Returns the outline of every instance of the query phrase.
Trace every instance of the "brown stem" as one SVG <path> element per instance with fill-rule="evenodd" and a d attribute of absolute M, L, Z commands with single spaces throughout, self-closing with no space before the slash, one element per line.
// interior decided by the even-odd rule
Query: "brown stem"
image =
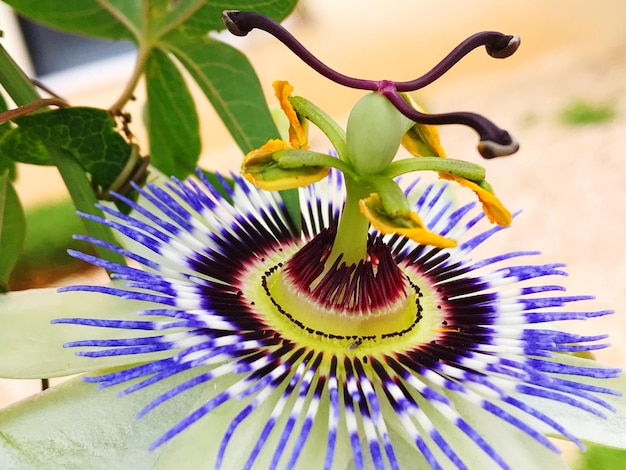
<path fill-rule="evenodd" d="M 57 97 L 52 98 L 42 98 L 17 108 L 0 113 L 0 124 L 32 113 L 41 108 L 49 106 L 56 106 L 62 108 L 69 107 L 69 103 L 62 99 Z"/>

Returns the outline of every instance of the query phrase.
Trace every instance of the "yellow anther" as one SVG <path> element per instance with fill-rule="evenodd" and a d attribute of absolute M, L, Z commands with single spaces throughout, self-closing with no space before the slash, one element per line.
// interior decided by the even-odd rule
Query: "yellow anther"
<path fill-rule="evenodd" d="M 416 212 L 410 211 L 405 214 L 392 216 L 385 211 L 380 197 L 377 193 L 373 193 L 367 198 L 359 200 L 359 206 L 362 213 L 368 220 L 372 226 L 382 233 L 387 234 L 397 233 L 413 240 L 421 244 L 436 246 L 440 248 L 451 248 L 457 245 L 456 241 L 441 236 L 429 231 Z"/>

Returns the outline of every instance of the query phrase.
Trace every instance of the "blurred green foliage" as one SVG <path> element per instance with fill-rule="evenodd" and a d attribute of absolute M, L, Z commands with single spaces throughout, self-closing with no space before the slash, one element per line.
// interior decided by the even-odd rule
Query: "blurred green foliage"
<path fill-rule="evenodd" d="M 584 100 L 576 100 L 567 105 L 560 110 L 558 114 L 559 122 L 566 125 L 573 126 L 577 126 L 606 123 L 614 120 L 617 114 L 614 108 L 607 104 L 599 104 Z"/>
<path fill-rule="evenodd" d="M 597 446 L 590 446 L 587 451 L 581 454 L 581 457 L 574 467 L 575 470 L 622 470 L 626 468 L 626 450 Z"/>
<path fill-rule="evenodd" d="M 67 249 L 74 249 L 93 254 L 93 249 L 90 244 L 72 238 L 73 234 L 85 234 L 85 228 L 80 219 L 76 215 L 73 203 L 68 199 L 57 202 L 40 206 L 31 210 L 27 210 L 25 215 L 27 230 L 22 252 L 17 260 L 9 285 L 13 290 L 26 288 L 40 283 L 44 284 L 59 275 L 63 275 L 78 269 L 85 264 L 67 255 Z"/>

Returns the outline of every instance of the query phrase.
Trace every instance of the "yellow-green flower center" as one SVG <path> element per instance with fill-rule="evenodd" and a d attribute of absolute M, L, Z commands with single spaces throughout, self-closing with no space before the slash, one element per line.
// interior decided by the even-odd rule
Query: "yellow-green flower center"
<path fill-rule="evenodd" d="M 395 263 L 388 246 L 379 241 L 370 241 L 367 259 L 357 264 L 348 265 L 337 259 L 327 265 L 334 234 L 325 230 L 298 251 L 296 246 L 268 258 L 249 268 L 242 279 L 247 300 L 268 327 L 297 344 L 328 352 L 360 355 L 375 353 L 392 353 L 437 339 L 442 332 L 441 327 L 445 312 L 441 307 L 442 300 L 427 279 L 410 269 L 403 270 Z"/>

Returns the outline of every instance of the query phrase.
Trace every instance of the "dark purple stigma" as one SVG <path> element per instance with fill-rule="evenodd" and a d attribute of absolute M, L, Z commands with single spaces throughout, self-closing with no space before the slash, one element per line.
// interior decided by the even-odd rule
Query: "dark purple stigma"
<path fill-rule="evenodd" d="M 259 13 L 227 10 L 221 15 L 229 32 L 238 36 L 244 36 L 254 29 L 259 29 L 267 32 L 277 38 L 309 66 L 322 75 L 330 80 L 347 87 L 378 92 L 386 96 L 402 114 L 417 123 L 438 125 L 459 124 L 473 128 L 479 135 L 478 151 L 485 158 L 509 155 L 519 150 L 519 144 L 507 131 L 500 128 L 483 116 L 469 112 L 456 112 L 437 114 L 425 114 L 414 109 L 403 99 L 400 93 L 418 90 L 434 82 L 449 70 L 468 53 L 477 48 L 483 46 L 492 58 L 506 58 L 513 54 L 520 45 L 520 37 L 492 31 L 479 32 L 464 40 L 427 73 L 411 81 L 399 82 L 388 80 L 372 80 L 355 78 L 340 73 L 329 67 L 318 59 L 309 51 L 290 33 L 283 27 L 270 18 Z"/>

